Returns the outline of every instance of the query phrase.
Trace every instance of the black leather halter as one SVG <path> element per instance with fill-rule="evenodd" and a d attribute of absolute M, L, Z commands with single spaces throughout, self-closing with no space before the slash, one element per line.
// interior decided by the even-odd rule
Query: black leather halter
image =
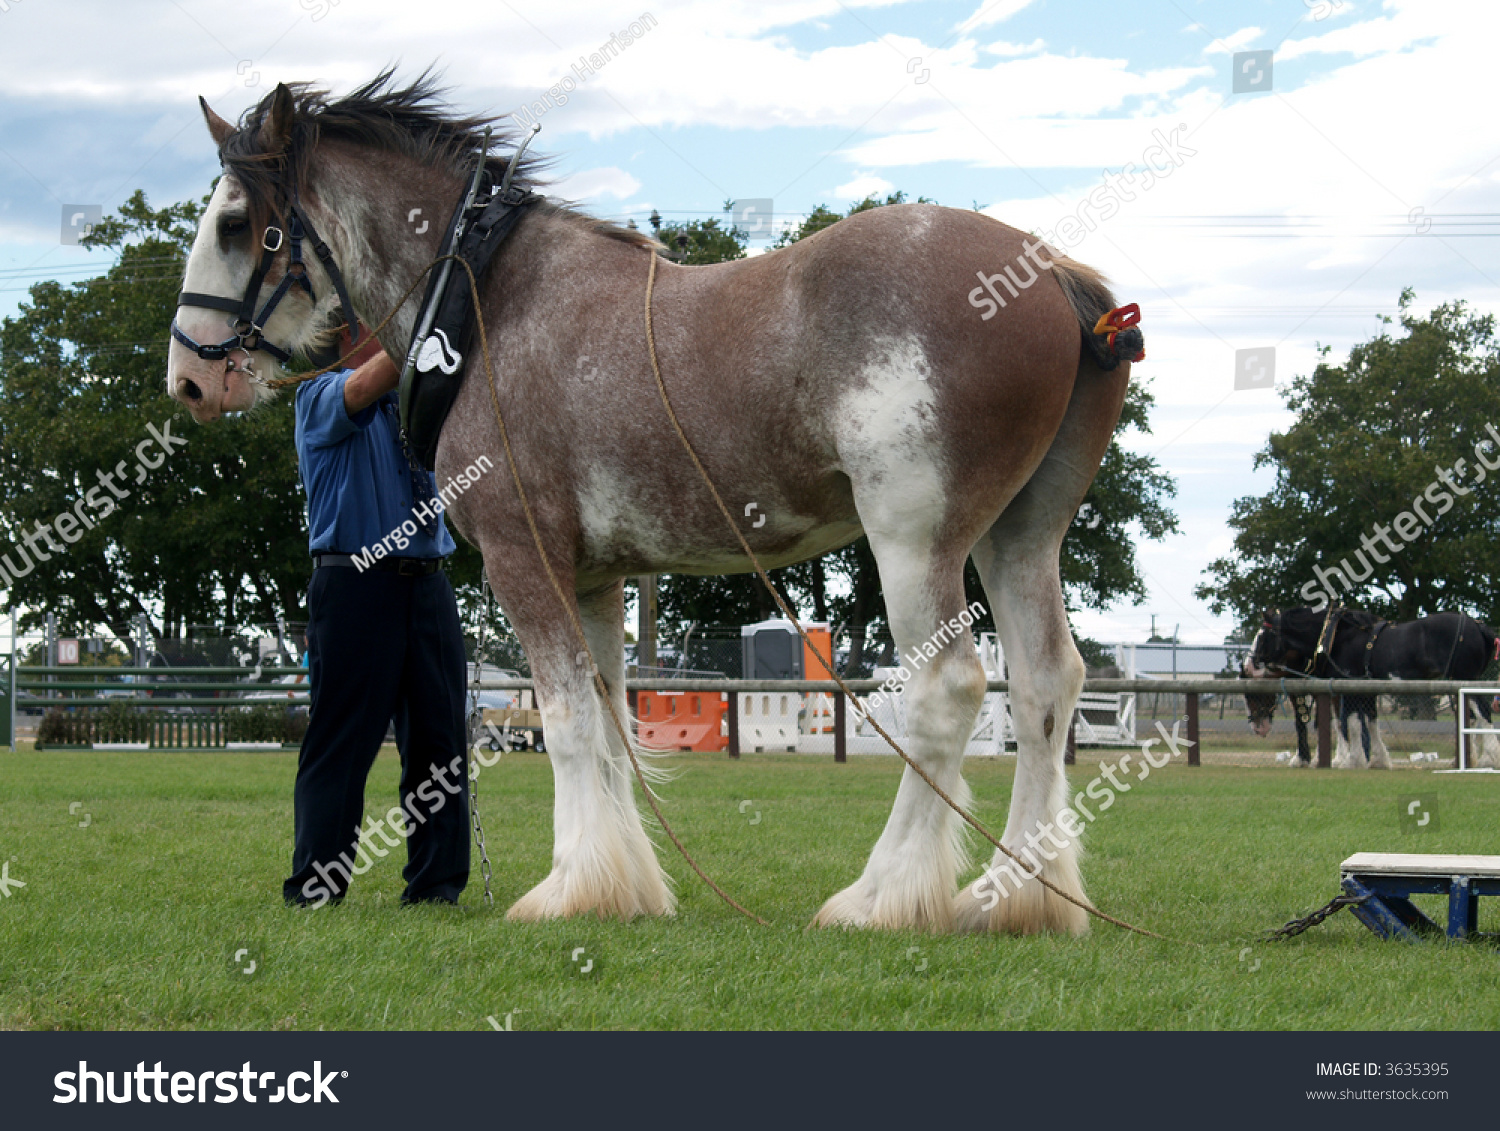
<path fill-rule="evenodd" d="M 187 335 L 173 318 L 171 336 L 205 361 L 225 360 L 233 350 L 262 351 L 284 364 L 291 360 L 291 350 L 264 340 L 264 327 L 280 302 L 294 286 L 300 286 L 313 301 L 317 299 L 307 275 L 301 245 L 307 240 L 338 294 L 344 318 L 354 341 L 359 339 L 359 325 L 331 249 L 318 235 L 293 191 L 290 203 L 290 219 L 287 232 L 273 225 L 267 226 L 261 239 L 262 255 L 239 301 L 212 295 L 184 291 L 178 295 L 177 306 L 193 306 L 228 312 L 232 317 L 226 321 L 233 335 L 218 344 L 200 344 Z M 289 244 L 289 259 L 284 277 L 257 314 L 255 308 L 265 278 L 284 242 Z"/>

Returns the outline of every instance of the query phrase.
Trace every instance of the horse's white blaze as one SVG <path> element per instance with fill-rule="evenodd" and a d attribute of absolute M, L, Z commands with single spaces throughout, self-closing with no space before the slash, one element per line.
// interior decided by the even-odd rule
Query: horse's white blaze
<path fill-rule="evenodd" d="M 195 418 L 214 419 L 223 411 L 239 411 L 252 407 L 257 400 L 257 387 L 238 370 L 230 371 L 224 361 L 204 361 L 173 337 L 169 342 L 166 384 L 169 395 L 180 395 L 187 387 L 195 388 L 200 396 L 187 402 Z M 219 220 L 226 208 L 243 202 L 233 178 L 224 177 L 216 187 L 197 231 L 184 276 L 181 290 L 237 299 L 243 292 L 248 270 L 236 288 L 228 260 L 218 245 Z M 179 306 L 174 314 L 181 330 L 200 344 L 218 344 L 230 336 L 227 313 L 197 306 Z"/>
<path fill-rule="evenodd" d="M 261 256 L 266 232 L 248 232 L 228 251 L 220 244 L 220 219 L 244 210 L 245 194 L 233 176 L 224 176 L 215 189 L 197 231 L 184 276 L 182 290 L 240 302 Z M 185 382 L 193 382 L 202 398 L 185 400 L 192 414 L 200 420 L 214 419 L 222 412 L 245 411 L 275 395 L 264 383 L 283 375 L 278 360 L 263 351 L 233 355 L 237 368 L 231 370 L 224 361 L 205 361 L 173 338 L 169 350 L 167 380 L 168 394 L 179 395 Z M 339 306 L 337 291 L 306 241 L 303 248 L 306 276 L 318 298 L 314 304 L 298 286 L 287 292 L 263 327 L 265 340 L 293 352 L 324 345 L 330 338 L 329 327 Z M 178 306 L 175 317 L 181 330 L 200 344 L 215 345 L 230 337 L 233 317 L 224 311 L 191 305 Z M 332 213 L 321 212 L 314 222 L 333 250 L 335 261 L 352 262 L 345 228 Z M 254 303 L 257 314 L 274 292 L 280 276 L 274 273 L 262 283 Z M 248 361 L 257 380 L 249 380 L 241 367 Z M 361 246 L 362 262 L 370 261 L 369 248 Z"/>

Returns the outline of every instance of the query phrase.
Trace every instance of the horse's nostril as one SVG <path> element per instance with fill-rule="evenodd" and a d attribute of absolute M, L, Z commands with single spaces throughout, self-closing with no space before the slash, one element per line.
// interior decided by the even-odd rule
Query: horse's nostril
<path fill-rule="evenodd" d="M 178 392 L 179 396 L 187 400 L 196 402 L 202 400 L 202 393 L 198 387 L 193 381 L 185 379 L 179 382 Z"/>

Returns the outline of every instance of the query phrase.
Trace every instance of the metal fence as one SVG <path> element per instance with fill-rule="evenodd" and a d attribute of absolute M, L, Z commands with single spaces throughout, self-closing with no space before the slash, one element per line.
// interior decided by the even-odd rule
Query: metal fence
<path fill-rule="evenodd" d="M 249 747 L 280 748 L 297 745 L 306 729 L 307 668 L 260 663 L 252 667 L 186 667 L 102 665 L 19 665 L 14 710 L 5 713 L 14 720 L 16 738 L 34 738 L 37 748 L 122 747 L 187 749 Z"/>
<path fill-rule="evenodd" d="M 1422 690 L 1389 690 L 1391 683 L 1372 691 L 1367 684 L 1341 694 L 1345 681 L 1316 681 L 1327 694 L 1294 694 L 1281 690 L 1280 682 L 1232 681 L 1233 688 L 1197 694 L 1199 748 L 1203 764 L 1301 767 L 1309 763 L 1356 768 L 1369 765 L 1414 768 L 1454 765 L 1457 747 L 1458 690 L 1479 685 L 1450 683 Z M 1188 693 L 1164 681 L 1151 689 L 1136 692 L 1135 728 L 1141 741 L 1158 734 L 1157 722 L 1170 730 L 1175 721 L 1185 726 L 1189 710 Z M 1500 753 L 1500 747 L 1488 749 L 1495 739 L 1479 733 L 1471 736 L 1472 762 Z M 1500 691 L 1491 686 L 1489 695 L 1476 696 L 1487 707 Z M 1471 717 L 1471 726 L 1486 730 L 1488 723 L 1480 716 Z"/>
<path fill-rule="evenodd" d="M 1487 707 L 1500 695 L 1500 683 L 1467 684 L 1454 681 L 1405 681 L 1394 691 L 1392 682 L 1303 680 L 1291 686 L 1305 716 L 1306 764 L 1301 761 L 1296 720 L 1279 680 L 1087 680 L 1070 728 L 1070 760 L 1088 758 L 1090 750 L 1134 746 L 1170 735 L 1187 745 L 1188 765 L 1427 769 L 1455 766 L 1458 732 L 1455 704 L 1462 689 Z M 716 693 L 723 706 L 722 735 L 728 752 L 790 752 L 834 755 L 839 761 L 851 754 L 890 754 L 890 747 L 871 724 L 872 719 L 899 741 L 906 735 L 906 708 L 901 692 L 871 700 L 881 685 L 871 679 L 849 681 L 863 707 L 851 707 L 832 681 L 724 680 L 687 677 L 629 680 L 631 692 Z M 965 752 L 972 756 L 1013 756 L 1017 745 L 1009 713 L 1007 680 L 992 680 Z M 1494 707 L 1495 727 L 1476 715 L 1470 723 L 1466 767 L 1500 767 L 1500 707 Z M 514 690 L 531 686 L 528 680 L 507 680 L 482 683 L 485 688 Z M 1275 707 L 1263 734 L 1251 728 L 1254 714 Z M 1344 705 L 1351 707 L 1344 727 L 1340 726 Z"/>
<path fill-rule="evenodd" d="M 1238 663 L 1229 647 L 1200 650 L 1202 655 L 1146 655 L 1140 645 L 1124 663 L 1141 671 L 1175 661 L 1179 678 L 1089 679 L 1069 729 L 1075 750 L 1134 746 L 1175 730 L 1192 741 L 1192 764 L 1297 767 L 1304 765 L 1424 768 L 1455 765 L 1459 726 L 1459 691 L 1469 688 L 1468 766 L 1500 766 L 1500 725 L 1490 727 L 1489 714 L 1500 723 L 1500 683 L 1216 679 L 1184 674 L 1193 667 Z M 295 746 L 305 725 L 306 668 L 263 661 L 250 666 L 167 666 L 158 659 L 149 666 L 21 664 L 15 686 L 15 738 L 41 737 L 44 745 L 139 744 L 169 748 L 275 743 Z M 752 681 L 718 677 L 741 666 L 740 637 L 720 634 L 689 645 L 673 664 L 638 671 L 632 690 L 705 691 L 724 705 L 718 748 L 832 754 L 889 753 L 874 724 L 899 737 L 906 732 L 906 707 L 902 692 L 869 698 L 879 688 L 841 653 L 841 667 L 865 701 L 851 709 L 831 681 Z M 992 680 L 967 752 L 998 757 L 1015 751 L 1005 680 Z M 285 657 L 286 650 L 238 638 L 233 649 L 226 640 L 195 641 L 196 655 Z M 483 689 L 528 689 L 521 664 L 495 666 L 521 678 L 484 681 Z"/>

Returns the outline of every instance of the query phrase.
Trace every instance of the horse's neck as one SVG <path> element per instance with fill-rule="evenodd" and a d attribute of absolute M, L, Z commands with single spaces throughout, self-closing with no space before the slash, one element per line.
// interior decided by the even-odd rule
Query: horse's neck
<path fill-rule="evenodd" d="M 380 336 L 390 347 L 403 348 L 414 332 L 418 306 L 425 290 L 427 269 L 443 252 L 442 244 L 452 213 L 460 202 L 463 186 L 450 174 L 385 154 L 347 151 L 333 155 L 320 171 L 324 208 L 333 214 L 328 237 L 361 320 L 373 330 L 390 317 Z M 401 301 L 415 285 L 406 302 Z"/>

